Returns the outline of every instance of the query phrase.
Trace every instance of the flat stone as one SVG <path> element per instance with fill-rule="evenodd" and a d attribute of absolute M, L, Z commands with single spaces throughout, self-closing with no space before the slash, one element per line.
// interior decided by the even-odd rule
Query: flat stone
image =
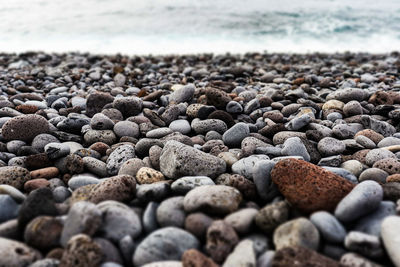
<path fill-rule="evenodd" d="M 172 192 L 173 191 L 177 193 L 184 194 L 185 194 L 196 187 L 204 185 L 215 185 L 214 181 L 210 178 L 205 176 L 186 176 L 178 179 L 174 181 L 171 185 Z"/>
<path fill-rule="evenodd" d="M 339 263 L 313 250 L 304 247 L 298 246 L 290 246 L 277 250 L 274 256 L 272 261 L 271 266 L 281 267 L 292 266 L 314 266 L 335 267 L 340 267 Z"/>
<path fill-rule="evenodd" d="M 325 211 L 320 211 L 313 213 L 310 217 L 311 222 L 317 227 L 323 239 L 331 243 L 343 243 L 346 236 L 346 231 L 342 224 L 330 213 Z"/>
<path fill-rule="evenodd" d="M 399 266 L 400 264 L 400 255 L 398 252 L 400 249 L 400 238 L 398 228 L 399 230 L 400 224 L 400 217 L 396 216 L 387 216 L 383 221 L 381 225 L 381 235 L 384 246 L 385 247 L 388 254 L 394 265 Z"/>

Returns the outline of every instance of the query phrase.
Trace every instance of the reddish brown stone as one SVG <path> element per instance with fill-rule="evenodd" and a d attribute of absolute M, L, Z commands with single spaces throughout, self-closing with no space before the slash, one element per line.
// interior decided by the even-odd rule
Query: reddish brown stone
<path fill-rule="evenodd" d="M 26 161 L 26 165 L 28 169 L 38 169 L 47 167 L 52 165 L 52 163 L 48 158 L 47 154 L 45 153 L 38 153 L 40 154 L 36 154 L 27 156 Z"/>
<path fill-rule="evenodd" d="M 225 109 L 226 106 L 231 99 L 227 93 L 221 90 L 214 88 L 210 87 L 206 89 L 206 100 L 208 105 L 210 105 L 214 106 L 219 109 Z"/>
<path fill-rule="evenodd" d="M 391 174 L 393 175 L 389 175 L 386 179 L 387 184 L 388 183 L 393 182 L 400 182 L 400 174 Z"/>
<path fill-rule="evenodd" d="M 355 138 L 360 135 L 362 135 L 370 139 L 376 144 L 378 144 L 384 137 L 384 136 L 370 129 L 366 129 L 361 131 L 360 131 L 355 134 L 354 138 Z"/>
<path fill-rule="evenodd" d="M 186 230 L 194 235 L 198 238 L 200 239 L 204 239 L 208 228 L 212 223 L 213 219 L 203 213 L 198 212 L 200 213 L 193 213 L 187 216 L 185 220 L 185 226 L 184 226 Z"/>
<path fill-rule="evenodd" d="M 43 250 L 47 250 L 58 246 L 59 244 L 60 237 L 63 229 L 63 225 L 61 221 L 55 217 L 47 216 L 39 216 L 34 219 L 29 223 L 25 229 L 24 235 L 24 239 L 27 244 L 33 247 Z"/>
<path fill-rule="evenodd" d="M 50 182 L 48 180 L 44 179 L 32 179 L 34 180 L 27 181 L 24 185 L 24 191 L 28 193 L 36 189 L 44 187 L 48 187 L 50 186 Z"/>
<path fill-rule="evenodd" d="M 20 105 L 16 107 L 16 110 L 22 113 L 27 114 L 34 114 L 38 109 L 39 108 L 33 105 L 29 105 L 23 104 L 24 105 Z"/>
<path fill-rule="evenodd" d="M 107 153 L 106 152 L 110 147 L 110 146 L 102 142 L 97 142 L 93 144 L 89 147 L 89 148 L 94 150 L 98 152 L 103 156 Z"/>
<path fill-rule="evenodd" d="M 203 254 L 199 251 L 195 249 L 192 249 L 185 251 L 182 257 L 182 263 L 183 267 L 217 267 L 220 265 L 218 265 L 211 259 Z"/>
<path fill-rule="evenodd" d="M 368 102 L 373 104 L 376 105 L 385 105 L 383 104 L 391 105 L 393 104 L 393 100 L 387 92 L 381 91 L 377 91 L 369 98 Z"/>
<path fill-rule="evenodd" d="M 46 167 L 48 168 L 44 168 L 33 171 L 30 172 L 32 180 L 33 179 L 40 178 L 44 178 L 48 179 L 57 177 L 59 173 L 59 170 L 55 167 Z"/>
<path fill-rule="evenodd" d="M 351 159 L 359 161 L 364 164 L 367 165 L 366 162 L 366 156 L 370 150 L 371 149 L 364 149 L 356 152 L 351 156 L 350 156 L 348 160 L 347 158 L 343 157 L 343 162 Z"/>
<path fill-rule="evenodd" d="M 222 174 L 215 180 L 216 184 L 226 185 L 229 186 L 233 187 L 237 189 L 242 193 L 245 198 L 250 199 L 254 199 L 257 195 L 256 187 L 254 183 L 250 180 L 245 178 L 244 176 L 237 174 Z"/>
<path fill-rule="evenodd" d="M 281 249 L 276 252 L 272 261 L 272 267 L 285 267 L 289 266 L 304 267 L 340 267 L 339 262 L 333 260 L 312 250 L 303 247 L 297 246 L 288 247 Z"/>
<path fill-rule="evenodd" d="M 273 181 L 278 187 L 280 191 L 293 206 L 301 211 L 308 213 L 321 210 L 331 211 L 336 207 L 337 203 L 351 191 L 354 186 L 351 182 L 323 168 L 302 160 L 292 159 L 286 159 L 278 162 L 270 173 Z"/>

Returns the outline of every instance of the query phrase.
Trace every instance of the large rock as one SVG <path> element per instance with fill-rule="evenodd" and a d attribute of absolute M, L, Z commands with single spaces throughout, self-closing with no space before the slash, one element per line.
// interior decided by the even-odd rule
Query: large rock
<path fill-rule="evenodd" d="M 222 173 L 224 173 L 226 169 L 226 165 L 225 161 L 217 157 L 213 156 L 181 143 L 171 140 L 166 143 L 161 153 L 160 160 L 160 170 L 167 177 L 175 179 L 184 176 L 207 176 L 212 178 L 217 176 Z"/>
<path fill-rule="evenodd" d="M 29 115 L 23 115 L 15 117 L 7 121 L 2 127 L 1 132 L 3 137 L 7 140 L 15 140 L 30 141 L 39 134 L 46 133 L 49 131 L 49 124 L 47 120 L 43 117 L 39 115 L 31 114 Z"/>
<path fill-rule="evenodd" d="M 12 186 L 20 190 L 23 188 L 25 182 L 26 182 L 31 179 L 31 177 L 30 172 L 26 169 L 22 167 L 16 166 L 6 166 L 0 168 L 0 184 L 3 184 Z"/>
<path fill-rule="evenodd" d="M 145 238 L 138 246 L 133 256 L 133 262 L 135 266 L 141 266 L 151 262 L 173 260 L 180 260 L 183 254 L 186 250 L 199 248 L 199 242 L 196 237 L 189 233 L 181 229 L 174 227 L 167 227 L 158 230 L 152 233 Z"/>
<path fill-rule="evenodd" d="M 381 227 L 381 234 L 383 242 L 384 245 L 388 254 L 395 266 L 400 266 L 400 253 L 399 255 L 400 247 L 400 234 L 399 230 L 400 226 L 400 217 L 398 216 L 389 216 L 383 220 Z"/>
<path fill-rule="evenodd" d="M 274 183 L 278 186 L 279 190 L 292 205 L 302 211 L 308 213 L 320 210 L 325 210 L 330 211 L 334 209 L 339 201 L 349 193 L 353 189 L 353 184 L 347 180 L 335 174 L 313 164 L 301 160 L 293 159 L 285 159 L 280 161 L 276 164 L 271 172 L 271 176 Z"/>

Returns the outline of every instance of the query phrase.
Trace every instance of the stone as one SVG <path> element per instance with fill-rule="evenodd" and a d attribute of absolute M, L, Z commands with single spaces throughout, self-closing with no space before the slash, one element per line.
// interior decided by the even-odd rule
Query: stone
<path fill-rule="evenodd" d="M 292 205 L 302 211 L 308 213 L 321 210 L 325 210 L 330 211 L 334 209 L 339 201 L 351 191 L 353 187 L 352 183 L 341 177 L 320 167 L 304 161 L 295 159 L 285 159 L 279 161 L 274 167 L 271 172 L 271 176 L 274 183 L 278 186 L 279 190 Z"/>
<path fill-rule="evenodd" d="M 132 116 L 138 115 L 141 111 L 142 110 L 143 102 L 140 98 L 132 96 L 131 97 L 127 97 L 115 98 L 113 102 L 113 107 L 117 109 L 123 114 L 125 118 Z"/>
<path fill-rule="evenodd" d="M 49 250 L 56 247 L 60 246 L 60 239 L 61 233 L 63 229 L 63 225 L 60 219 L 56 217 L 46 216 L 38 216 L 29 223 L 25 229 L 24 234 L 24 240 L 28 245 L 41 250 Z"/>
<path fill-rule="evenodd" d="M 161 227 L 174 226 L 179 228 L 183 228 L 186 216 L 183 206 L 184 197 L 180 196 L 172 197 L 165 200 L 161 202 L 157 209 L 156 214 L 157 222 Z"/>
<path fill-rule="evenodd" d="M 102 142 L 108 145 L 111 145 L 115 143 L 117 139 L 115 133 L 111 130 L 89 130 L 84 134 L 83 138 L 86 144 L 90 145 L 98 142 Z"/>
<path fill-rule="evenodd" d="M 282 155 L 291 156 L 300 156 L 306 161 L 310 161 L 310 156 L 305 145 L 304 145 L 299 137 L 292 137 L 287 139 L 284 143 L 281 151 Z"/>
<path fill-rule="evenodd" d="M 170 181 L 159 181 L 161 182 L 157 182 L 150 184 L 143 184 L 138 186 L 136 194 L 136 198 L 137 198 L 139 202 L 160 201 L 164 199 L 170 194 L 171 190 L 170 185 Z"/>
<path fill-rule="evenodd" d="M 95 130 L 112 130 L 114 126 L 114 122 L 108 117 L 102 113 L 97 113 L 91 118 L 90 123 L 91 128 Z"/>
<path fill-rule="evenodd" d="M 138 183 L 139 184 L 149 184 L 165 180 L 164 176 L 162 173 L 151 168 L 145 167 L 143 167 L 139 169 L 136 175 L 136 180 Z"/>
<path fill-rule="evenodd" d="M 243 123 L 239 122 L 241 123 L 238 123 L 233 126 L 223 134 L 222 139 L 225 145 L 229 146 L 230 147 L 240 147 L 242 140 L 250 134 L 249 126 L 247 124 Z"/>
<path fill-rule="evenodd" d="M 223 91 L 216 88 L 208 87 L 210 88 L 207 88 L 205 93 L 206 95 L 207 104 L 210 105 L 214 106 L 219 109 L 223 109 L 224 110 L 229 102 L 231 101 L 231 99 L 228 94 Z"/>
<path fill-rule="evenodd" d="M 0 195 L 0 223 L 2 223 L 15 218 L 18 216 L 19 205 L 16 202 L 11 196 L 7 195 Z"/>
<path fill-rule="evenodd" d="M 118 172 L 118 175 L 129 175 L 135 178 L 137 173 L 140 168 L 145 167 L 145 165 L 141 159 L 137 158 L 131 158 L 133 159 L 129 159 L 123 163 Z"/>
<path fill-rule="evenodd" d="M 33 219 L 40 215 L 45 215 L 54 216 L 58 215 L 58 211 L 55 204 L 53 197 L 52 192 L 49 188 L 45 187 L 46 188 L 40 188 L 35 190 L 31 192 L 22 204 L 19 210 L 18 221 L 19 228 L 22 229 Z"/>
<path fill-rule="evenodd" d="M 224 222 L 225 222 L 231 225 L 237 233 L 243 235 L 248 233 L 253 229 L 254 225 L 254 219 L 258 212 L 256 209 L 252 208 L 244 208 L 246 209 L 242 209 L 230 214 L 224 218 Z"/>
<path fill-rule="evenodd" d="M 331 137 L 325 137 L 318 142 L 318 150 L 321 154 L 323 156 L 331 156 L 341 154 L 346 148 L 345 144 L 341 141 Z"/>
<path fill-rule="evenodd" d="M 364 168 L 362 163 L 356 160 L 349 160 L 344 162 L 339 166 L 342 168 L 350 172 L 355 176 L 357 177 L 360 175 Z"/>
<path fill-rule="evenodd" d="M 62 267 L 74 266 L 79 267 L 95 267 L 100 265 L 103 258 L 103 254 L 100 246 L 93 241 L 89 236 L 83 234 L 79 234 L 74 236 L 70 239 L 64 252 L 62 256 L 61 261 L 59 266 Z"/>
<path fill-rule="evenodd" d="M 78 234 L 85 234 L 89 236 L 94 235 L 101 225 L 102 221 L 101 212 L 95 204 L 86 201 L 82 201 L 74 204 L 70 208 L 65 221 L 61 236 L 60 242 L 63 247 L 66 247 L 69 240 L 74 236 Z"/>
<path fill-rule="evenodd" d="M 83 159 L 84 167 L 90 172 L 100 177 L 104 177 L 108 176 L 107 167 L 106 163 L 98 159 L 91 157 L 84 157 Z"/>
<path fill-rule="evenodd" d="M 232 250 L 239 241 L 239 239 L 236 233 L 232 227 L 228 224 L 221 220 L 217 220 L 212 223 L 209 227 L 207 231 L 206 251 L 216 263 L 222 263 Z"/>
<path fill-rule="evenodd" d="M 181 229 L 174 227 L 167 227 L 158 230 L 152 233 L 145 238 L 137 247 L 134 253 L 133 257 L 133 261 L 134 265 L 139 266 L 149 263 L 159 261 L 176 260 L 180 260 L 183 254 L 186 250 L 193 249 L 198 249 L 200 244 L 198 240 L 191 234 Z"/>
<path fill-rule="evenodd" d="M 203 210 L 207 213 L 214 214 L 224 214 L 231 213 L 237 209 L 242 199 L 241 193 L 236 189 L 232 187 L 221 185 L 203 185 L 195 188 L 187 193 L 184 199 L 184 208 L 186 212 L 192 212 L 196 211 Z"/>
<path fill-rule="evenodd" d="M 359 182 L 362 182 L 368 180 L 372 180 L 382 184 L 385 183 L 387 176 L 388 178 L 388 173 L 378 168 L 367 168 L 369 169 L 365 169 L 360 175 L 359 178 Z"/>
<path fill-rule="evenodd" d="M 355 137 L 356 142 L 364 147 L 364 148 L 368 149 L 372 149 L 376 148 L 376 145 L 372 140 L 365 136 L 361 135 Z"/>
<path fill-rule="evenodd" d="M 365 161 L 367 165 L 371 166 L 376 162 L 385 159 L 392 158 L 396 159 L 396 158 L 395 154 L 389 151 L 384 149 L 379 148 L 377 149 L 373 149 L 368 152 L 366 156 Z"/>
<path fill-rule="evenodd" d="M 27 266 L 42 258 L 40 252 L 24 244 L 24 243 L 5 238 L 0 237 L 0 266 Z"/>
<path fill-rule="evenodd" d="M 132 145 L 121 145 L 112 152 L 109 156 L 106 163 L 107 165 L 107 172 L 111 175 L 116 175 L 121 167 L 123 163 L 130 159 L 135 157 L 135 151 Z"/>
<path fill-rule="evenodd" d="M 215 131 L 221 134 L 223 134 L 227 129 L 227 125 L 222 120 L 216 119 L 208 119 L 204 120 L 194 119 L 191 124 L 191 126 L 192 130 L 198 134 L 205 134 L 210 131 Z"/>
<path fill-rule="evenodd" d="M 214 181 L 210 178 L 205 176 L 186 176 L 178 179 L 174 181 L 171 185 L 171 189 L 175 192 L 181 194 L 185 194 L 196 187 L 204 185 L 215 185 Z"/>
<path fill-rule="evenodd" d="M 298 218 L 286 222 L 277 227 L 274 232 L 273 237 L 273 241 L 276 248 L 278 250 L 285 247 L 297 246 L 301 246 L 315 251 L 318 249 L 320 241 L 320 236 L 317 228 L 308 219 L 304 218 Z"/>
<path fill-rule="evenodd" d="M 58 176 L 59 174 L 59 170 L 55 167 L 46 167 L 48 168 L 37 169 L 39 170 L 31 171 L 30 174 L 32 179 L 43 178 L 50 179 Z"/>
<path fill-rule="evenodd" d="M 130 121 L 119 121 L 114 125 L 113 130 L 116 135 L 116 136 L 121 137 L 126 136 L 136 138 L 138 138 L 140 134 L 139 126 L 135 123 Z"/>
<path fill-rule="evenodd" d="M 362 130 L 356 133 L 355 138 L 361 135 L 366 137 L 373 141 L 376 145 L 384 138 L 384 136 L 380 134 L 373 130 L 369 129 L 364 129 L 366 130 Z"/>
<path fill-rule="evenodd" d="M 247 239 L 238 243 L 231 254 L 228 255 L 222 266 L 225 267 L 233 267 L 252 266 L 256 266 L 256 257 L 255 252 L 253 248 L 253 241 Z"/>
<path fill-rule="evenodd" d="M 215 177 L 220 174 L 225 172 L 226 168 L 226 163 L 222 159 L 205 153 L 194 148 L 172 140 L 166 143 L 162 151 L 160 158 L 160 169 L 163 174 L 169 178 L 175 179 L 184 176 L 192 176 L 196 175 L 201 176 Z"/>
<path fill-rule="evenodd" d="M 33 114 L 23 115 L 12 118 L 5 123 L 2 127 L 1 131 L 3 137 L 7 140 L 20 140 L 28 142 L 32 140 L 35 137 L 40 134 L 47 133 L 49 130 L 49 124 L 45 118 L 39 115 Z M 21 131 L 22 128 L 25 131 Z"/>
<path fill-rule="evenodd" d="M 106 104 L 113 102 L 114 98 L 108 93 L 98 92 L 96 92 L 88 95 L 86 106 L 86 114 L 90 117 L 91 117 L 95 114 L 101 112 L 101 111 Z"/>
<path fill-rule="evenodd" d="M 140 218 L 133 209 L 122 203 L 117 202 L 112 200 L 110 201 L 105 201 L 98 204 L 97 207 L 101 212 L 102 223 L 99 227 L 98 232 L 99 235 L 115 243 L 117 243 L 126 236 L 129 236 L 133 239 L 137 238 L 142 232 L 143 227 Z"/>
<path fill-rule="evenodd" d="M 107 239 L 97 237 L 92 240 L 98 245 L 99 245 L 103 254 L 103 262 L 101 266 L 102 267 L 104 267 L 104 265 L 111 267 L 122 267 L 123 261 L 123 260 L 120 254 L 119 250 L 116 245 L 115 245 Z"/>
<path fill-rule="evenodd" d="M 400 159 L 390 157 L 388 158 L 382 159 L 378 161 L 375 162 L 372 166 L 373 168 L 377 168 L 382 170 L 391 175 L 400 173 Z"/>
<path fill-rule="evenodd" d="M 205 214 L 204 213 L 196 212 L 197 213 L 192 213 L 187 216 L 185 220 L 185 224 L 184 228 L 195 236 L 200 239 L 204 239 L 206 235 L 207 231 L 207 230 L 212 223 L 213 219 Z"/>
<path fill-rule="evenodd" d="M 42 178 L 40 179 L 33 179 L 29 181 L 24 184 L 24 190 L 27 194 L 28 193 L 36 189 L 41 188 L 48 187 L 50 186 L 50 182 L 47 180 Z"/>
<path fill-rule="evenodd" d="M 335 210 L 335 217 L 336 217 L 343 222 L 350 222 L 355 220 L 377 209 L 379 205 L 383 198 L 383 189 L 377 182 L 373 181 L 365 181 L 355 186 L 353 190 L 339 202 Z"/>
<path fill-rule="evenodd" d="M 194 85 L 193 84 L 189 84 L 184 86 L 183 86 L 169 95 L 169 99 L 170 103 L 176 103 L 176 104 L 184 102 L 188 102 L 192 99 L 196 89 Z"/>
<path fill-rule="evenodd" d="M 205 255 L 199 251 L 195 249 L 192 249 L 185 251 L 182 256 L 182 264 L 183 266 L 202 267 L 218 267 L 218 265 L 210 258 Z"/>
<path fill-rule="evenodd" d="M 277 250 L 274 255 L 271 265 L 276 267 L 295 266 L 308 266 L 323 267 L 321 266 L 328 267 L 340 267 L 339 263 L 313 250 L 304 247 L 298 246 L 290 246 Z"/>
<path fill-rule="evenodd" d="M 14 187 L 9 185 L 4 184 L 0 184 L 0 194 L 8 195 L 12 197 L 15 201 L 19 203 L 23 202 L 26 198 L 26 196 L 20 191 Z"/>
<path fill-rule="evenodd" d="M 396 133 L 396 128 L 387 122 L 379 120 L 367 115 L 362 115 L 361 118 L 361 123 L 363 124 L 364 128 L 367 128 L 373 130 L 378 133 L 384 136 L 385 137 L 391 136 Z"/>
<path fill-rule="evenodd" d="M 353 100 L 345 104 L 343 108 L 343 112 L 347 118 L 348 117 L 358 115 L 359 115 L 363 114 L 363 110 L 361 104 L 357 101 Z"/>
<path fill-rule="evenodd" d="M 379 265 L 373 262 L 366 258 L 365 258 L 358 254 L 354 253 L 346 253 L 340 258 L 340 262 L 341 266 L 346 266 L 365 267 L 384 267 L 381 265 Z"/>
<path fill-rule="evenodd" d="M 279 201 L 267 205 L 258 211 L 255 217 L 255 223 L 264 233 L 271 234 L 277 227 L 285 222 L 289 219 L 289 208 L 288 204 L 284 201 Z"/>
<path fill-rule="evenodd" d="M 332 214 L 325 211 L 319 211 L 313 213 L 310 217 L 310 221 L 316 226 L 324 240 L 330 243 L 343 243 L 346 236 L 346 230 L 344 227 Z"/>
<path fill-rule="evenodd" d="M 365 99 L 368 96 L 365 90 L 358 88 L 345 88 L 343 89 L 339 89 L 331 93 L 326 96 L 326 100 L 331 100 L 333 99 L 341 101 L 346 103 L 356 99 L 360 101 Z"/>
<path fill-rule="evenodd" d="M 307 125 L 311 122 L 312 118 L 309 114 L 304 114 L 298 117 L 295 117 L 286 124 L 285 125 L 286 129 L 290 130 L 291 131 L 295 131 L 299 130 Z"/>
<path fill-rule="evenodd" d="M 270 201 L 280 193 L 275 183 L 273 183 L 271 177 L 270 173 L 272 169 L 275 165 L 275 162 L 267 160 L 260 160 L 254 165 L 253 172 L 253 180 L 257 190 L 258 195 L 265 201 Z"/>
<path fill-rule="evenodd" d="M 242 175 L 248 179 L 252 179 L 254 167 L 257 162 L 261 160 L 269 160 L 269 157 L 265 155 L 251 155 L 253 156 L 245 157 L 239 160 L 232 165 L 232 172 L 237 174 Z"/>
<path fill-rule="evenodd" d="M 112 177 L 108 178 L 93 186 L 88 196 L 88 200 L 91 202 L 96 203 L 107 200 L 114 200 L 123 202 L 128 201 L 134 198 L 136 189 L 136 183 L 135 179 L 131 176 L 127 175 L 119 175 Z"/>
<path fill-rule="evenodd" d="M 155 201 L 150 201 L 147 205 L 143 213 L 142 220 L 143 224 L 143 228 L 146 233 L 150 233 L 154 231 L 159 228 L 157 220 L 157 214 L 156 216 L 158 205 L 159 207 L 159 203 L 153 202 Z"/>
<path fill-rule="evenodd" d="M 186 135 L 187 133 L 188 135 L 191 131 L 191 127 L 190 124 L 187 120 L 179 119 L 181 120 L 176 120 L 171 122 L 169 126 L 170 129 L 174 132 L 179 132 Z"/>
<path fill-rule="evenodd" d="M 216 178 L 214 182 L 218 185 L 223 185 L 233 187 L 237 189 L 242 194 L 244 198 L 249 199 L 256 199 L 256 188 L 253 182 L 250 180 L 241 175 L 237 174 L 223 174 Z"/>
<path fill-rule="evenodd" d="M 380 258 L 383 256 L 384 252 L 380 242 L 379 237 L 361 232 L 352 231 L 347 234 L 344 244 L 346 249 L 359 253 L 362 255 L 372 258 Z"/>
<path fill-rule="evenodd" d="M 0 184 L 9 185 L 14 187 L 20 191 L 23 187 L 24 183 L 31 179 L 30 172 L 26 169 L 22 167 L 16 166 L 6 166 L 4 167 L 0 167 Z"/>
<path fill-rule="evenodd" d="M 390 258 L 394 265 L 399 266 L 400 264 L 400 256 L 398 252 L 400 248 L 400 241 L 399 232 L 398 230 L 400 226 L 400 217 L 396 216 L 387 216 L 383 221 L 381 225 L 381 235 L 384 246 Z"/>
<path fill-rule="evenodd" d="M 73 191 L 82 186 L 84 186 L 90 184 L 96 184 L 100 183 L 100 179 L 99 179 L 95 176 L 89 173 L 81 173 L 83 174 L 73 175 L 68 181 L 68 187 Z"/>

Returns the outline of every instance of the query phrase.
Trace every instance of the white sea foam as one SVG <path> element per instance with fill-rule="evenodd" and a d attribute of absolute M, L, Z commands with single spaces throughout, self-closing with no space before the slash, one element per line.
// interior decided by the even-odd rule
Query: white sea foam
<path fill-rule="evenodd" d="M 78 51 L 98 53 L 151 54 L 178 54 L 208 52 L 219 53 L 230 52 L 234 53 L 255 52 L 294 52 L 298 53 L 356 51 L 382 53 L 398 50 L 400 46 L 400 0 L 390 0 L 375 1 L 369 0 L 318 0 L 305 0 L 301 1 L 287 0 L 255 0 L 243 1 L 203 0 L 199 1 L 181 0 L 109 0 L 29 0 L 0 0 L 0 51 L 11 52 L 20 52 L 30 50 L 40 50 L 50 52 Z"/>

